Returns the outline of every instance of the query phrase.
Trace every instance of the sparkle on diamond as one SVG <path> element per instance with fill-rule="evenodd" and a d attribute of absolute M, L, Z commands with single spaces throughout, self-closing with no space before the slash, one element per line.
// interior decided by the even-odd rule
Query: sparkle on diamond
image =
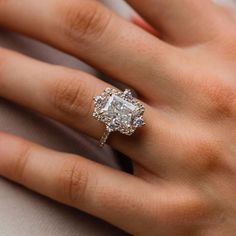
<path fill-rule="evenodd" d="M 105 111 L 109 117 L 116 120 L 119 124 L 127 126 L 132 124 L 133 112 L 138 109 L 137 108 L 135 105 L 125 100 L 118 96 L 113 94 L 109 99 L 102 111 Z"/>

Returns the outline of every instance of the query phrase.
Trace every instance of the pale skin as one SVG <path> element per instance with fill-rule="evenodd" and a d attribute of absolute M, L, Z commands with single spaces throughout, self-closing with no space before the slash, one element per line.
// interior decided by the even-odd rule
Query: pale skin
<path fill-rule="evenodd" d="M 83 60 L 117 80 L 123 82 L 137 91 L 146 108 L 145 119 L 147 125 L 141 128 L 131 137 L 116 134 L 110 137 L 109 144 L 115 149 L 130 157 L 133 162 L 134 174 L 128 174 L 90 161 L 80 156 L 57 152 L 5 133 L 0 133 L 0 175 L 52 199 L 79 209 L 102 219 L 134 235 L 179 235 L 224 236 L 236 234 L 236 70 L 236 18 L 231 12 L 206 0 L 126 0 L 159 34 L 152 34 L 140 27 L 122 19 L 96 1 L 90 0 L 20 0 L 0 0 L 0 26 L 42 41 Z M 47 64 L 5 49 L 0 49 L 0 96 L 50 117 L 92 137 L 99 139 L 104 131 L 104 126 L 92 117 L 93 103 L 92 98 L 110 85 L 84 72 Z M 139 23 L 149 29 L 146 24 Z"/>

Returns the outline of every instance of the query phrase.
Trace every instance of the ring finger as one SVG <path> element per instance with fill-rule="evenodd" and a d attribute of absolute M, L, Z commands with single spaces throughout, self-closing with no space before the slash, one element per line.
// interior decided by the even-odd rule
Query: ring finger
<path fill-rule="evenodd" d="M 100 94 L 106 88 L 112 86 L 86 73 L 37 61 L 22 55 L 1 48 L 1 65 L 0 96 L 18 103 L 48 116 L 97 139 L 101 137 L 105 129 L 104 125 L 93 118 L 93 97 Z M 112 136 L 110 141 L 113 147 L 129 156 L 135 158 L 135 153 L 140 152 L 136 149 L 141 149 L 141 146 L 133 144 L 145 139 L 145 134 L 150 135 L 153 113 L 153 109 L 146 104 L 145 121 L 149 124 L 140 132 L 136 132 L 132 138 L 125 139 L 119 134 Z M 129 139 L 129 145 L 127 145 L 127 139 Z M 135 148 L 129 148 L 131 144 Z M 161 118 L 157 118 L 160 120 L 159 124 L 161 124 Z"/>

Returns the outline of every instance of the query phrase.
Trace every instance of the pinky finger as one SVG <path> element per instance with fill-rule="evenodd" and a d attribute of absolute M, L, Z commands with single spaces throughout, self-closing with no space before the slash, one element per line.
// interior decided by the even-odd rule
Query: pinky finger
<path fill-rule="evenodd" d="M 150 191 L 150 186 L 145 182 L 133 176 L 127 174 L 96 163 L 79 156 L 61 153 L 53 151 L 7 134 L 0 134 L 0 175 L 52 199 L 79 209 L 102 219 L 125 230 L 130 233 L 134 233 L 136 226 L 140 224 L 145 216 L 145 212 L 143 208 L 148 201 L 145 194 Z"/>

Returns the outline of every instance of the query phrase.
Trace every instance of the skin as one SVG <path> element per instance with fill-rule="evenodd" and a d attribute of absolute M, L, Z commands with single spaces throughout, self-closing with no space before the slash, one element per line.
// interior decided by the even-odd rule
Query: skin
<path fill-rule="evenodd" d="M 177 235 L 224 236 L 236 234 L 236 87 L 236 37 L 235 18 L 231 12 L 216 5 L 210 1 L 188 0 L 126 0 L 149 24 L 135 20 L 138 26 L 124 20 L 94 0 L 20 0 L 0 0 L 0 26 L 42 41 L 81 59 L 112 77 L 134 88 L 138 93 L 146 108 L 145 119 L 147 125 L 130 137 L 117 134 L 111 136 L 109 144 L 133 160 L 134 175 L 121 172 L 98 164 L 79 156 L 57 152 L 4 133 L 0 133 L 0 175 L 48 197 L 89 213 L 123 229 L 133 235 Z M 102 135 L 105 126 L 92 118 L 93 103 L 92 97 L 99 94 L 110 85 L 88 74 L 67 68 L 47 64 L 5 49 L 0 49 L 0 95 L 5 98 L 41 113 L 97 139 Z M 154 27 L 158 34 L 152 31 Z"/>

